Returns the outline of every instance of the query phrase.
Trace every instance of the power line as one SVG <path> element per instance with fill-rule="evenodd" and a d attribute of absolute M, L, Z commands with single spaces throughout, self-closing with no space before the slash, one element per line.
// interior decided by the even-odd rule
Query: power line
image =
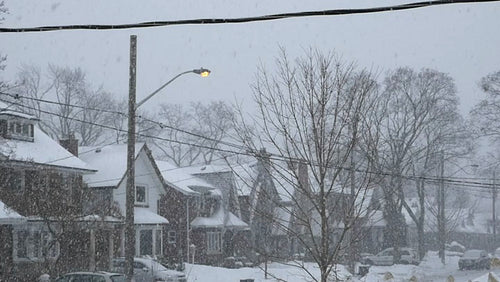
<path fill-rule="evenodd" d="M 165 141 L 170 142 L 196 147 L 218 151 L 227 153 L 245 155 L 250 156 L 254 156 L 256 155 L 248 151 L 240 152 L 214 147 L 198 144 L 185 142 L 177 140 L 170 139 L 162 137 L 143 134 L 136 134 L 142 137 Z M 45 114 L 52 115 L 74 121 L 88 124 L 125 133 L 128 133 L 128 130 L 121 129 L 110 126 L 92 122 L 83 120 L 77 118 L 64 116 L 60 114 L 43 110 L 39 110 L 40 112 Z M 36 110 L 32 107 L 15 102 L 2 99 L 0 101 L 16 104 L 17 106 L 29 109 Z"/>
<path fill-rule="evenodd" d="M 167 169 L 159 170 L 161 172 L 165 172 L 177 170 L 182 169 L 193 166 L 194 165 L 199 165 L 206 164 L 202 161 L 199 161 L 201 162 L 190 164 L 192 165 L 185 166 L 181 166 Z M 114 180 L 120 180 L 123 178 L 121 177 L 117 178 L 111 178 L 102 180 L 86 182 L 88 184 L 92 184 L 101 183 Z M 199 177 L 195 176 L 193 176 L 188 178 L 180 179 L 173 181 L 167 181 L 170 183 L 175 184 L 184 181 L 197 178 L 199 179 Z M 147 176 L 156 174 L 156 172 L 149 172 L 151 173 L 136 174 L 136 177 L 141 176 Z M 225 159 L 229 156 L 224 156 L 213 160 L 215 161 Z"/>
<path fill-rule="evenodd" d="M 128 114 L 122 112 L 109 110 L 100 108 L 96 108 L 64 103 L 26 96 L 4 92 L 0 92 L 0 94 L 6 95 L 11 97 L 15 99 L 27 99 L 40 102 L 45 103 L 67 107 L 73 107 L 85 110 L 96 111 L 114 114 L 120 115 L 124 117 L 124 118 L 128 118 Z M 221 144 L 238 149 L 242 150 L 246 150 L 246 148 L 240 145 L 221 140 L 216 139 L 192 132 L 178 128 L 165 124 L 161 122 L 155 121 L 137 114 L 137 117 L 141 119 L 157 125 L 162 129 L 165 128 L 184 133 L 192 136 Z"/>
<path fill-rule="evenodd" d="M 395 174 L 390 172 L 378 171 L 373 171 L 362 169 L 355 169 L 354 171 L 356 172 L 383 176 L 398 177 L 409 180 L 421 180 L 435 182 L 443 181 L 448 184 L 451 184 L 486 189 L 486 188 L 490 189 L 497 186 L 494 184 L 468 180 L 468 181 L 453 178 L 417 176 Z M 181 144 L 191 146 L 203 148 L 231 154 L 255 157 L 259 157 L 259 151 L 247 150 L 239 152 L 220 148 L 185 142 L 161 137 L 142 134 L 137 134 L 142 137 L 143 137 Z M 82 120 L 71 117 L 65 117 L 57 113 L 41 110 L 40 112 L 56 116 L 65 118 L 79 122 L 101 127 L 126 133 L 128 130 L 119 129 L 109 126 Z M 271 153 L 267 153 L 270 160 L 283 161 L 287 162 L 290 161 L 304 161 L 297 158 L 289 157 Z M 15 102 L 0 99 L 2 102 L 12 103 L 24 108 L 33 109 L 32 107 Z M 349 171 L 353 169 L 349 167 L 345 167 L 337 166 L 333 168 Z"/>
<path fill-rule="evenodd" d="M 115 111 L 107 109 L 99 108 L 88 107 L 79 105 L 64 103 L 38 98 L 26 96 L 0 91 L 0 95 L 1 94 L 9 96 L 14 99 L 26 99 L 39 102 L 55 105 L 63 106 L 68 107 L 72 107 L 87 110 L 96 111 L 114 114 L 121 115 L 128 118 L 128 114 L 119 111 Z"/>
<path fill-rule="evenodd" d="M 367 8 L 349 9 L 338 9 L 284 13 L 266 15 L 260 16 L 233 18 L 210 18 L 166 21 L 151 21 L 138 23 L 124 24 L 92 24 L 70 25 L 59 25 L 32 27 L 8 28 L 0 28 L 0 32 L 8 33 L 43 32 L 50 31 L 73 30 L 115 30 L 141 28 L 145 28 L 180 25 L 201 25 L 224 24 L 230 23 L 234 24 L 266 21 L 318 16 L 334 16 L 388 12 L 407 10 L 435 6 L 454 4 L 493 2 L 498 2 L 499 0 L 440 0 L 436 1 L 431 1 L 417 2 L 398 5 L 387 6 Z"/>

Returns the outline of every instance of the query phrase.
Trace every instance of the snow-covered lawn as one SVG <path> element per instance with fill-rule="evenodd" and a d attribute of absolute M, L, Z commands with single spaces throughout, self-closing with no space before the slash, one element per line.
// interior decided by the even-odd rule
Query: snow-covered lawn
<path fill-rule="evenodd" d="M 238 282 L 243 279 L 254 279 L 255 282 L 266 281 L 279 281 L 296 282 L 313 281 L 306 271 L 296 266 L 277 263 L 272 263 L 268 264 L 268 280 L 265 279 L 263 265 L 259 267 L 250 268 L 230 269 L 200 265 L 196 265 L 186 264 L 186 273 L 189 282 L 197 281 L 212 282 L 234 281 Z M 312 274 L 319 278 L 319 270 L 315 264 L 311 263 L 304 263 L 304 267 Z M 350 275 L 342 265 L 337 270 L 338 275 L 344 279 Z"/>
<path fill-rule="evenodd" d="M 384 277 L 389 271 L 394 278 L 387 281 L 409 281 L 413 275 L 419 281 L 445 281 L 451 275 L 454 277 L 456 282 L 477 281 L 487 281 L 488 271 L 482 270 L 462 271 L 458 270 L 458 256 L 446 256 L 446 264 L 443 265 L 435 252 L 430 251 L 419 266 L 408 265 L 380 266 L 372 266 L 368 274 L 364 277 L 354 276 L 351 281 L 361 282 L 384 281 Z M 186 273 L 189 282 L 197 281 L 210 282 L 239 281 L 245 279 L 254 279 L 255 282 L 268 281 L 282 281 L 295 282 L 312 281 L 309 275 L 301 268 L 289 265 L 277 263 L 270 263 L 268 266 L 269 275 L 267 281 L 264 276 L 263 266 L 251 268 L 230 269 L 200 265 L 187 264 L 186 269 Z M 319 270 L 314 263 L 304 263 L 304 267 L 315 277 L 319 277 Z M 339 277 L 344 281 L 351 275 L 341 264 L 338 268 Z M 500 269 L 491 269 L 492 275 L 500 275 Z M 476 280 L 478 277 L 483 279 Z"/>

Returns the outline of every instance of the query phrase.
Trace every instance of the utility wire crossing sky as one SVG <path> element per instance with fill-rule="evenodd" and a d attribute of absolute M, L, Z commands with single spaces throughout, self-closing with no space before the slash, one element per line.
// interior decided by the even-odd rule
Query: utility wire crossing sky
<path fill-rule="evenodd" d="M 327 16 L 348 15 L 397 11 L 421 8 L 433 6 L 466 3 L 495 2 L 499 2 L 500 0 L 441 0 L 437 1 L 428 1 L 388 6 L 368 8 L 352 9 L 337 9 L 317 11 L 312 11 L 288 13 L 275 14 L 251 17 L 229 18 L 213 18 L 166 21 L 155 21 L 127 24 L 105 25 L 90 24 L 78 25 L 45 26 L 37 27 L 5 28 L 0 28 L 0 32 L 39 32 L 65 30 L 76 30 L 80 29 L 89 30 L 103 30 L 124 29 L 145 28 L 178 25 L 193 25 L 214 24 L 243 23 L 264 21 L 303 17 L 322 16 Z"/>

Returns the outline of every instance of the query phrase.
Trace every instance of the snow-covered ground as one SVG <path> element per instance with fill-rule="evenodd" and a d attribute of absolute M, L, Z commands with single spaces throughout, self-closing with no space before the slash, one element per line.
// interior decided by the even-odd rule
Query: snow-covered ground
<path fill-rule="evenodd" d="M 354 276 L 351 281 L 363 282 L 378 281 L 409 281 L 413 275 L 419 281 L 446 281 L 449 276 L 453 276 L 456 282 L 476 281 L 480 282 L 487 281 L 489 271 L 485 270 L 474 270 L 462 271 L 458 270 L 458 256 L 447 256 L 445 265 L 443 265 L 437 255 L 437 252 L 429 252 L 419 266 L 408 265 L 380 266 L 373 266 L 365 277 Z M 282 281 L 295 282 L 312 281 L 311 277 L 302 269 L 298 267 L 290 265 L 275 263 L 268 264 L 268 270 L 270 274 L 266 280 L 264 276 L 263 266 L 251 268 L 230 269 L 200 265 L 187 264 L 186 269 L 186 273 L 189 282 L 198 281 L 210 282 L 239 281 L 245 279 L 254 279 L 255 282 L 265 281 Z M 312 263 L 304 263 L 303 266 L 314 276 L 319 278 L 319 269 Z M 340 281 L 346 281 L 350 274 L 343 266 L 339 266 L 338 270 Z M 500 276 L 500 268 L 490 270 L 493 275 Z M 391 280 L 384 280 L 384 277 L 389 271 L 394 278 Z"/>

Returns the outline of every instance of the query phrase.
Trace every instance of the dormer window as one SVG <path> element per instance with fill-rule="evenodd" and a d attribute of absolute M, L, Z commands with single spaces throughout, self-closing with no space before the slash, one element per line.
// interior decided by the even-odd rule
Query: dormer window
<path fill-rule="evenodd" d="M 139 206 L 147 206 L 148 202 L 148 194 L 147 187 L 142 185 L 137 185 L 135 191 L 135 204 Z"/>
<path fill-rule="evenodd" d="M 0 135 L 5 138 L 10 139 L 14 139 L 33 142 L 34 140 L 34 126 L 32 121 L 26 119 L 16 118 L 14 119 L 0 119 Z"/>

